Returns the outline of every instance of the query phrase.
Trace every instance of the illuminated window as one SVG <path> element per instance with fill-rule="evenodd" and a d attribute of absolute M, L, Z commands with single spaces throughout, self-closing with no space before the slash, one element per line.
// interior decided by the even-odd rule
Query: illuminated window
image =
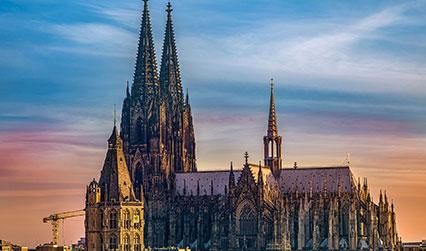
<path fill-rule="evenodd" d="M 130 251 L 130 236 L 128 235 L 127 234 L 124 238 L 124 243 L 123 247 L 124 251 Z"/>
<path fill-rule="evenodd" d="M 127 210 L 125 210 L 123 214 L 124 226 L 127 229 L 129 229 L 131 225 L 130 214 L 131 213 Z"/>
<path fill-rule="evenodd" d="M 141 227 L 140 220 L 141 220 L 140 217 L 140 211 L 138 210 L 136 210 L 134 214 L 134 218 L 133 220 L 134 224 L 134 228 L 140 229 L 139 228 Z"/>
<path fill-rule="evenodd" d="M 134 242 L 134 251 L 141 251 L 141 243 L 140 236 L 137 234 L 136 234 Z"/>

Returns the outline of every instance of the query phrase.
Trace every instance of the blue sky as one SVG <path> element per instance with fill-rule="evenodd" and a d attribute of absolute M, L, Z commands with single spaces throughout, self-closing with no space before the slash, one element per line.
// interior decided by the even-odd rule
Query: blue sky
<path fill-rule="evenodd" d="M 279 127 L 284 139 L 284 159 L 287 167 L 297 160 L 301 166 L 341 164 L 348 152 L 352 153 L 354 173 L 358 176 L 368 176 L 372 181 L 372 191 L 376 196 L 379 189 L 393 184 L 391 190 L 395 195 L 397 209 L 421 213 L 421 205 L 413 209 L 401 204 L 426 197 L 413 197 L 413 191 L 425 190 L 426 166 L 426 1 L 267 1 L 219 0 L 213 1 L 177 0 L 172 2 L 177 44 L 184 86 L 189 88 L 196 129 L 199 169 L 228 168 L 228 161 L 242 163 L 242 153 L 248 149 L 254 162 L 261 158 L 261 139 L 265 132 L 270 78 L 275 78 Z M 105 141 L 111 129 L 113 104 L 121 105 L 127 80 L 132 81 L 142 1 L 111 1 L 1 0 L 0 6 L 0 150 L 15 152 L 17 161 L 4 154 L 0 171 L 6 181 L 0 188 L 0 198 L 11 196 L 7 188 L 12 186 L 24 199 L 33 198 L 29 186 L 43 191 L 53 186 L 48 180 L 36 185 L 34 180 L 43 178 L 35 172 L 30 178 L 16 171 L 16 166 L 29 166 L 24 160 L 27 156 L 37 159 L 39 173 L 57 172 L 56 181 L 64 186 L 57 189 L 62 202 L 40 210 L 40 216 L 52 209 L 68 210 L 62 206 L 75 204 L 88 180 L 97 176 L 105 149 Z M 150 5 L 157 56 L 160 57 L 165 21 L 165 1 L 151 0 Z M 402 222 L 403 231 L 411 240 L 422 237 L 408 227 L 415 219 L 406 213 Z M 69 165 L 77 166 L 71 174 Z M 75 185 L 83 188 L 70 191 Z M 37 241 L 29 238 L 29 244 Z M 71 196 L 64 200 L 63 194 Z"/>

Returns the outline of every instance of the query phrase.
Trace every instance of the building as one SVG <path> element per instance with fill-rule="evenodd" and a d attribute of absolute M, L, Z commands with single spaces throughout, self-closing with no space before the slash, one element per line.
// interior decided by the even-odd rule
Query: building
<path fill-rule="evenodd" d="M 17 245 L 5 240 L 0 240 L 0 251 L 27 251 L 28 249 L 28 247 L 22 247 L 18 245 Z"/>
<path fill-rule="evenodd" d="M 85 213 L 85 230 L 86 250 L 92 251 L 99 250 L 110 250 L 139 251 L 144 249 L 143 242 L 144 244 L 143 234 L 144 224 L 143 213 L 144 207 L 143 201 L 136 199 L 133 186 L 126 163 L 122 147 L 122 142 L 119 136 L 115 123 L 111 136 L 108 140 L 108 149 L 99 181 L 98 183 L 94 179 L 87 187 Z M 143 190 L 139 189 L 140 195 L 138 196 L 143 198 Z"/>
<path fill-rule="evenodd" d="M 36 251 L 72 251 L 72 249 L 70 247 L 66 246 L 62 246 L 50 244 L 44 244 L 36 247 Z"/>
<path fill-rule="evenodd" d="M 264 155 L 263 163 L 250 163 L 248 153 L 244 155 L 245 163 L 242 168 L 234 168 L 232 163 L 227 171 L 197 171 L 194 128 L 188 94 L 184 98 L 173 28 L 171 4 L 167 4 L 167 16 L 160 70 L 158 74 L 147 0 L 145 0 L 134 77 L 132 86 L 127 88 L 122 110 L 120 137 L 115 126 L 109 141 L 108 153 L 99 182 L 94 181 L 88 186 L 86 202 L 86 237 L 88 250 L 129 250 L 129 245 L 136 251 L 144 244 L 146 248 L 176 247 L 194 250 L 399 250 L 401 245 L 396 228 L 396 217 L 393 206 L 389 201 L 386 192 L 380 195 L 379 203 L 375 203 L 371 197 L 367 181 L 356 180 L 349 166 L 301 168 L 296 165 L 288 169 L 282 166 L 282 147 L 283 139 L 279 134 L 276 116 L 273 84 L 271 84 L 269 115 L 265 136 L 258 140 L 263 143 Z M 137 225 L 129 224 L 129 215 L 138 214 Z"/>
<path fill-rule="evenodd" d="M 86 242 L 85 238 L 83 237 L 79 239 L 77 243 L 73 244 L 72 245 L 72 251 L 83 251 L 85 250 Z"/>
<path fill-rule="evenodd" d="M 406 242 L 402 243 L 402 250 L 405 251 L 425 251 L 426 249 L 426 240 L 422 240 L 424 241 L 414 242 Z"/>

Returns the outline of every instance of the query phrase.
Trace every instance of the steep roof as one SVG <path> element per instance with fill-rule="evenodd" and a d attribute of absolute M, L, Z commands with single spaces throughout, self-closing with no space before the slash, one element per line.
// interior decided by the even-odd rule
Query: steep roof
<path fill-rule="evenodd" d="M 271 187 L 278 185 L 282 192 L 287 193 L 298 191 L 299 193 L 310 192 L 311 188 L 313 193 L 324 192 L 338 192 L 340 183 L 340 191 L 345 192 L 352 193 L 354 185 L 353 176 L 348 166 L 343 166 L 339 167 L 323 167 L 301 168 L 296 169 L 292 168 L 281 169 L 280 179 L 277 181 L 268 167 L 262 167 L 262 174 L 265 184 Z M 197 195 L 198 186 L 201 195 L 211 195 L 211 185 L 213 180 L 213 195 L 225 195 L 225 187 L 228 189 L 230 170 L 225 170 L 221 171 L 206 171 L 183 173 L 176 173 L 176 190 L 179 195 Z M 259 166 L 254 164 L 248 164 L 256 184 L 258 181 Z M 233 170 L 235 180 L 237 183 L 242 173 L 241 170 Z"/>
<path fill-rule="evenodd" d="M 347 192 L 351 193 L 354 186 L 353 180 L 353 176 L 348 166 L 339 166 L 337 167 L 323 167 L 301 168 L 290 168 L 282 169 L 278 183 L 281 189 L 284 193 L 295 192 L 296 190 L 300 193 L 306 192 L 310 192 L 311 188 L 313 193 L 323 192 L 326 188 L 326 192 L 337 192 L 340 184 L 341 192 Z"/>
<path fill-rule="evenodd" d="M 128 169 L 126 163 L 122 147 L 122 141 L 118 133 L 116 126 L 114 126 L 112 133 L 108 141 L 108 149 L 101 174 L 99 182 L 102 192 L 104 196 L 104 200 L 111 201 L 113 200 L 118 201 L 135 200 L 133 188 Z"/>
<path fill-rule="evenodd" d="M 211 195 L 211 185 L 213 181 L 213 195 L 225 195 L 225 188 L 229 183 L 230 170 L 224 170 L 222 171 L 205 171 L 182 173 L 176 173 L 176 190 L 178 194 L 183 195 L 197 195 L 198 185 L 200 191 L 200 195 Z M 237 171 L 233 171 L 236 182 L 241 175 L 241 170 Z"/>

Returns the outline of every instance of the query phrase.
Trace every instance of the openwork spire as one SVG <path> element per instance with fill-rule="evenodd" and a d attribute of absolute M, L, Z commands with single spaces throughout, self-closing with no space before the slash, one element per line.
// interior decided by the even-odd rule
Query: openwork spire
<path fill-rule="evenodd" d="M 272 77 L 270 81 L 271 89 L 270 99 L 269 116 L 268 125 L 267 136 L 273 137 L 278 135 L 277 123 L 276 118 L 275 106 L 274 91 L 274 87 L 273 80 Z"/>
<path fill-rule="evenodd" d="M 167 98 L 171 100 L 173 105 L 183 105 L 183 95 L 181 79 L 176 45 L 175 40 L 172 18 L 172 13 L 173 9 L 169 1 L 166 10 L 167 14 L 167 19 L 163 47 L 161 64 L 160 75 L 161 90 L 163 98 Z"/>
<path fill-rule="evenodd" d="M 134 97 L 155 96 L 158 90 L 158 79 L 157 68 L 153 38 L 150 18 L 148 6 L 148 0 L 144 0 L 144 7 L 140 32 L 138 50 L 136 63 L 134 76 L 134 80 L 132 88 L 132 94 Z"/>

